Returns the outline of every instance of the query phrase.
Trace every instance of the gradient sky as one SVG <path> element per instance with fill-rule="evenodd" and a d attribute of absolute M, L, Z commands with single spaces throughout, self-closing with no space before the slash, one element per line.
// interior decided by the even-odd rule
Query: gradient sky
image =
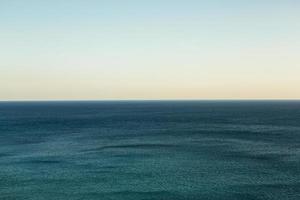
<path fill-rule="evenodd" d="M 240 99 L 275 98 L 300 99 L 300 1 L 294 0 L 96 0 L 0 0 L 0 100 L 114 99 Z"/>

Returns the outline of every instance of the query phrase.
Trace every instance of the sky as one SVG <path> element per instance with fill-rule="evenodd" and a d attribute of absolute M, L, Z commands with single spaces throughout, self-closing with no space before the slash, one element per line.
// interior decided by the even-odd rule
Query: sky
<path fill-rule="evenodd" d="M 152 0 L 27 0 L 0 0 L 0 100 L 89 100 L 130 99 L 300 99 L 300 1 L 295 0 Z"/>

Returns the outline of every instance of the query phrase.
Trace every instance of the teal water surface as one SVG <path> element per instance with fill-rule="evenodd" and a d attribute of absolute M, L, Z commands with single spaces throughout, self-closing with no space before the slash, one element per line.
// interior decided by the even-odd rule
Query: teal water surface
<path fill-rule="evenodd" d="M 141 200 L 145 199 L 172 200 L 196 200 L 200 199 L 221 200 L 296 200 L 300 199 L 300 101 L 119 101 L 89 102 L 0 102 L 0 199 L 7 200 L 19 199 L 54 200 L 82 199 L 87 200 Z"/>

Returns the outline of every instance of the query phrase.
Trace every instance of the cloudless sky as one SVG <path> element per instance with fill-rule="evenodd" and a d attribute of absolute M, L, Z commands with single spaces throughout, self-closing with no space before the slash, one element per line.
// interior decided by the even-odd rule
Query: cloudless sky
<path fill-rule="evenodd" d="M 239 99 L 279 98 L 300 99 L 300 1 L 296 0 L 166 0 L 17 0 L 0 0 L 0 100 L 95 99 Z"/>

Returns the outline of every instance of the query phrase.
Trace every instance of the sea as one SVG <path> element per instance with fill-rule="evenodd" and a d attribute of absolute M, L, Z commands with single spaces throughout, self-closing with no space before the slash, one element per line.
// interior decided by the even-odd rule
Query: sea
<path fill-rule="evenodd" d="M 0 200 L 6 200 L 206 200 L 300 200 L 300 101 L 288 101 L 208 100 L 204 101 L 56 101 L 0 102 Z"/>

